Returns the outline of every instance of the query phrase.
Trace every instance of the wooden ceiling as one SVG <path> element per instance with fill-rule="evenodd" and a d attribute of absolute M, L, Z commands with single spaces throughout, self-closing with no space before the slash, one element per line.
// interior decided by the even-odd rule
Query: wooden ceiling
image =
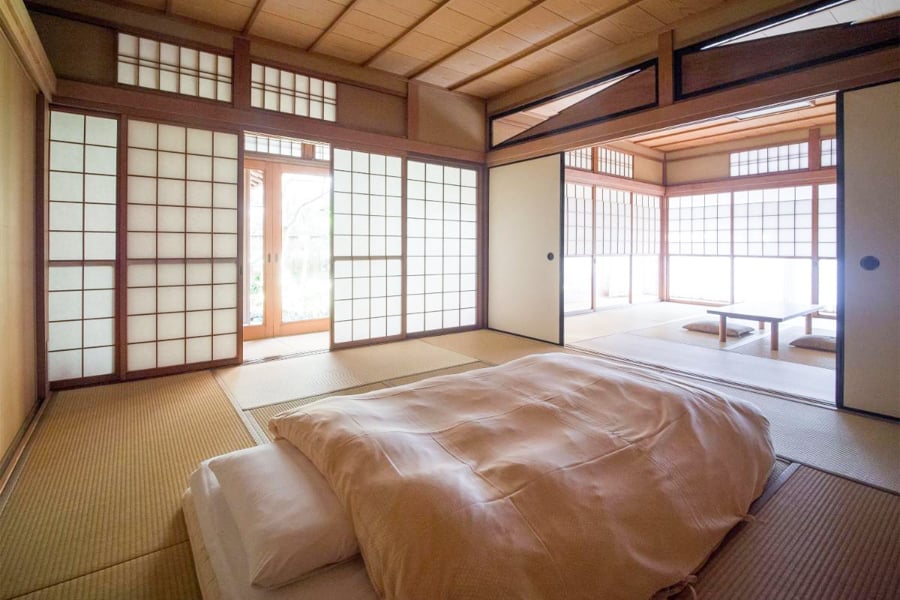
<path fill-rule="evenodd" d="M 739 114 L 640 135 L 629 139 L 633 143 L 662 152 L 671 152 L 776 133 L 819 127 L 832 126 L 836 124 L 835 95 L 830 95 L 810 100 L 810 106 L 752 118 L 740 118 Z"/>
<path fill-rule="evenodd" d="M 719 5 L 725 0 L 131 0 L 133 4 L 225 28 L 251 36 L 288 44 L 294 47 L 480 97 L 489 98 L 520 85 L 561 70 L 640 37 L 670 28 L 676 21 Z"/>

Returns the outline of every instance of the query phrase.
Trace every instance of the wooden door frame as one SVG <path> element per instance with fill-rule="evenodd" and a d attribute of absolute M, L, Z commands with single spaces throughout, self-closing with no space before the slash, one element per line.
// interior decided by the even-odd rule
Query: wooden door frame
<path fill-rule="evenodd" d="M 291 322 L 282 322 L 280 261 L 282 256 L 282 176 L 286 173 L 311 174 L 331 177 L 331 171 L 327 165 L 312 165 L 307 163 L 280 159 L 246 158 L 242 168 L 261 170 L 264 175 L 264 250 L 265 258 L 263 275 L 265 294 L 263 324 L 244 327 L 244 339 L 248 340 L 325 331 L 330 330 L 330 316 L 325 318 Z M 249 193 L 245 193 L 245 202 L 249 202 Z M 242 243 L 246 244 L 249 239 L 246 235 Z M 249 216 L 249 209 L 244 213 Z"/>

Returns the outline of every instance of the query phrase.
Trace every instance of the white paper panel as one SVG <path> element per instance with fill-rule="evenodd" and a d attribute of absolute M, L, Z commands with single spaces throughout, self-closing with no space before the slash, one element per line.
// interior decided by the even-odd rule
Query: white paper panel
<path fill-rule="evenodd" d="M 48 325 L 48 351 L 78 349 L 82 348 L 82 321 L 77 321 L 50 322 Z"/>
<path fill-rule="evenodd" d="M 178 365 L 185 363 L 185 345 L 183 340 L 174 340 L 170 341 L 162 341 L 157 344 L 158 356 L 158 367 L 162 367 Z"/>
<path fill-rule="evenodd" d="M 213 308 L 232 308 L 237 306 L 237 286 L 234 284 L 219 284 L 213 286 Z"/>
<path fill-rule="evenodd" d="M 185 314 L 182 312 L 157 315 L 157 338 L 161 340 L 183 338 L 185 334 Z"/>
<path fill-rule="evenodd" d="M 193 337 L 210 335 L 212 332 L 212 315 L 211 311 L 195 311 L 186 313 L 186 336 Z"/>
<path fill-rule="evenodd" d="M 81 260 L 83 256 L 83 234 L 79 232 L 51 232 L 49 235 L 49 258 L 51 261 L 56 260 Z"/>
<path fill-rule="evenodd" d="M 82 285 L 82 268 L 71 266 L 49 267 L 49 291 L 75 290 L 80 290 Z"/>
<path fill-rule="evenodd" d="M 116 233 L 110 233 L 88 232 L 84 234 L 84 256 L 85 260 L 115 260 L 116 256 Z"/>
<path fill-rule="evenodd" d="M 212 205 L 212 199 L 213 187 L 211 183 L 207 182 L 188 181 L 186 184 L 186 201 L 187 205 L 192 206 L 207 207 Z"/>
<path fill-rule="evenodd" d="M 84 167 L 85 172 L 89 173 L 105 175 L 115 175 L 117 171 L 117 153 L 115 147 L 86 146 L 84 158 L 85 162 Z"/>
<path fill-rule="evenodd" d="M 130 175 L 155 177 L 157 174 L 157 152 L 150 150 L 133 148 L 129 148 L 128 153 L 128 172 Z"/>
<path fill-rule="evenodd" d="M 189 154 L 187 157 L 187 179 L 197 181 L 212 181 L 212 158 L 208 156 L 199 156 Z"/>
<path fill-rule="evenodd" d="M 160 264 L 157 269 L 157 273 L 158 285 L 163 286 L 179 286 L 184 284 L 185 278 L 185 265 L 181 264 Z"/>
<path fill-rule="evenodd" d="M 222 309 L 213 311 L 213 334 L 231 333 L 237 331 L 237 313 L 235 309 Z"/>
<path fill-rule="evenodd" d="M 156 368 L 156 342 L 139 344 L 128 344 L 128 371 L 134 371 Z"/>
<path fill-rule="evenodd" d="M 232 258 L 237 256 L 237 236 L 230 234 L 213 234 L 213 257 L 218 258 Z"/>
<path fill-rule="evenodd" d="M 129 147 L 157 149 L 157 124 L 133 120 L 129 120 L 128 127 L 128 143 Z"/>
<path fill-rule="evenodd" d="M 84 298 L 84 317 L 88 319 L 93 318 L 114 317 L 115 295 L 114 290 L 108 289 L 106 290 L 85 290 L 83 294 Z"/>
<path fill-rule="evenodd" d="M 156 288 L 129 288 L 127 294 L 127 306 L 129 315 L 156 313 Z"/>
<path fill-rule="evenodd" d="M 220 132 L 214 132 L 214 146 L 215 154 L 218 156 L 237 159 L 238 155 L 238 135 Z"/>
<path fill-rule="evenodd" d="M 156 200 L 157 192 L 156 188 L 157 180 L 151 178 L 128 176 L 128 200 L 129 204 L 155 204 Z"/>
<path fill-rule="evenodd" d="M 172 232 L 183 232 L 185 228 L 185 209 L 178 207 L 159 206 L 157 214 L 157 228 L 159 231 Z"/>
<path fill-rule="evenodd" d="M 234 333 L 229 335 L 217 335 L 213 337 L 213 360 L 219 360 L 233 358 L 237 356 L 237 337 Z"/>
<path fill-rule="evenodd" d="M 158 146 L 160 150 L 183 153 L 185 150 L 185 128 L 176 126 L 160 124 L 158 131 Z"/>
<path fill-rule="evenodd" d="M 84 117 L 81 115 L 57 111 L 52 111 L 50 121 L 50 139 L 56 140 L 76 142 L 80 143 L 84 141 Z"/>
<path fill-rule="evenodd" d="M 213 154 L 212 137 L 212 133 L 205 130 L 187 129 L 187 152 L 193 154 L 198 154 L 210 156 Z"/>
<path fill-rule="evenodd" d="M 185 203 L 185 184 L 183 180 L 169 179 L 160 179 L 158 182 L 158 189 L 157 198 L 158 204 L 162 205 L 183 206 Z"/>
<path fill-rule="evenodd" d="M 85 175 L 84 184 L 84 199 L 88 202 L 95 203 L 116 204 L 116 189 L 117 181 L 115 176 L 97 175 L 90 175 Z"/>
<path fill-rule="evenodd" d="M 115 342 L 114 333 L 114 319 L 97 319 L 85 320 L 83 329 L 84 343 L 84 347 L 113 346 Z"/>
<path fill-rule="evenodd" d="M 159 177 L 178 179 L 184 179 L 185 173 L 185 155 L 181 153 L 165 152 L 159 152 L 158 163 Z"/>
<path fill-rule="evenodd" d="M 82 350 L 69 350 L 71 351 L 53 352 L 48 353 L 48 379 L 51 381 L 56 381 L 79 378 L 83 375 L 81 366 L 82 354 Z"/>
<path fill-rule="evenodd" d="M 215 263 L 213 266 L 213 279 L 215 283 L 237 283 L 237 265 L 234 263 Z"/>
<path fill-rule="evenodd" d="M 156 269 L 155 265 L 149 264 L 136 264 L 128 266 L 128 287 L 147 287 L 156 285 Z"/>
<path fill-rule="evenodd" d="M 186 310 L 208 310 L 212 308 L 212 293 L 211 286 L 207 285 L 188 285 L 186 291 Z"/>
<path fill-rule="evenodd" d="M 129 343 L 151 341 L 156 338 L 156 315 L 141 315 L 137 316 L 129 316 L 127 320 L 127 338 Z"/>
<path fill-rule="evenodd" d="M 192 233 L 186 234 L 186 256 L 189 258 L 209 258 L 212 253 L 212 238 L 211 234 Z"/>
<path fill-rule="evenodd" d="M 213 231 L 220 233 L 237 233 L 237 210 L 219 209 L 213 209 Z"/>
<path fill-rule="evenodd" d="M 228 208 L 237 209 L 237 186 L 232 184 L 224 183 L 215 183 L 213 187 L 213 205 L 219 208 Z"/>
<path fill-rule="evenodd" d="M 155 206 L 142 204 L 128 204 L 128 228 L 129 232 L 134 232 L 141 231 L 151 232 L 156 230 L 156 216 L 157 210 Z M 129 233 L 129 242 L 134 234 L 135 233 Z M 130 251 L 128 256 L 135 257 Z"/>
<path fill-rule="evenodd" d="M 81 144 L 61 142 L 50 142 L 50 169 L 53 170 L 79 172 L 83 172 L 84 168 L 84 146 Z"/>
<path fill-rule="evenodd" d="M 186 219 L 186 231 L 191 232 L 210 232 L 212 229 L 212 213 L 211 209 L 205 208 L 187 208 Z"/>
<path fill-rule="evenodd" d="M 118 134 L 118 121 L 114 119 L 89 116 L 85 117 L 85 143 L 103 146 L 116 147 Z"/>
<path fill-rule="evenodd" d="M 157 311 L 161 313 L 168 312 L 181 311 L 185 310 L 185 288 L 181 286 L 176 286 L 172 287 L 161 287 L 157 288 Z"/>
<path fill-rule="evenodd" d="M 200 338 L 186 339 L 186 362 L 191 363 L 204 362 L 212 360 L 212 337 L 202 337 Z"/>
<path fill-rule="evenodd" d="M 115 348 L 111 346 L 106 347 L 86 348 L 84 351 L 84 377 L 112 374 L 115 369 Z"/>
<path fill-rule="evenodd" d="M 157 256 L 163 259 L 180 258 L 184 258 L 185 254 L 185 236 L 181 233 L 159 233 L 157 236 Z"/>
<path fill-rule="evenodd" d="M 51 231 L 81 231 L 83 227 L 83 205 L 74 203 L 62 202 L 49 202 L 49 226 Z"/>
<path fill-rule="evenodd" d="M 83 174 L 51 171 L 49 174 L 49 198 L 51 201 L 74 202 L 82 202 L 84 197 L 84 178 Z"/>
<path fill-rule="evenodd" d="M 212 282 L 212 272 L 211 265 L 207 263 L 192 263 L 187 265 L 187 270 L 186 274 L 187 278 L 187 282 L 189 285 L 208 284 Z"/>
<path fill-rule="evenodd" d="M 84 204 L 85 228 L 86 231 L 99 231 L 112 232 L 116 230 L 116 209 L 115 205 L 105 204 Z"/>

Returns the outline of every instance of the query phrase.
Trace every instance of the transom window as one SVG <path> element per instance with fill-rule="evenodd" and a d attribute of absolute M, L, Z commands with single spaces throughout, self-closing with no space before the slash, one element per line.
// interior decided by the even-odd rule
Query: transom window
<path fill-rule="evenodd" d="M 598 172 L 622 177 L 633 178 L 633 155 L 603 147 L 598 147 Z"/>
<path fill-rule="evenodd" d="M 586 147 L 564 153 L 565 155 L 565 166 L 585 170 L 592 170 L 592 147 Z"/>
<path fill-rule="evenodd" d="M 742 176 L 803 169 L 808 169 L 808 142 L 797 143 L 730 153 L 730 176 Z"/>
<path fill-rule="evenodd" d="M 231 57 L 127 34 L 118 33 L 118 83 L 191 96 L 227 102 L 232 101 L 232 61 Z"/>
<path fill-rule="evenodd" d="M 251 106 L 258 108 L 329 121 L 336 121 L 337 86 L 334 82 L 328 81 L 294 72 L 269 66 L 253 63 L 251 73 Z"/>

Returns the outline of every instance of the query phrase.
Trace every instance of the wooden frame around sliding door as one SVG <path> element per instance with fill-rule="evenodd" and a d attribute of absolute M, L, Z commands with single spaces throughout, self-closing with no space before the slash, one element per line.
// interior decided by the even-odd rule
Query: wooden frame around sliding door
<path fill-rule="evenodd" d="M 287 173 L 310 174 L 319 174 L 330 177 L 330 171 L 326 165 L 312 165 L 305 162 L 280 160 L 275 161 L 247 158 L 242 168 L 262 171 L 264 183 L 264 268 L 263 272 L 264 296 L 263 323 L 258 325 L 244 325 L 244 340 L 327 331 L 330 326 L 330 317 L 290 322 L 282 322 L 281 275 L 280 271 L 282 248 L 282 176 Z M 248 258 L 249 228 L 245 226 L 244 231 L 247 232 L 242 241 L 245 251 L 244 277 L 249 277 Z M 250 203 L 249 178 L 245 178 L 245 203 Z M 250 217 L 249 205 L 245 204 L 245 219 Z"/>

